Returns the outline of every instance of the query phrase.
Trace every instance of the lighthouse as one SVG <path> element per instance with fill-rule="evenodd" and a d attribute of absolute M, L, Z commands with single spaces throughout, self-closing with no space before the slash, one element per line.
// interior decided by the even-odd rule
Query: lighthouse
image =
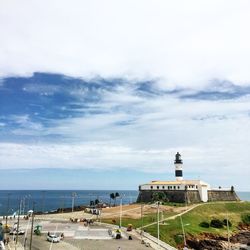
<path fill-rule="evenodd" d="M 178 151 L 175 156 L 175 162 L 174 160 L 175 168 L 175 173 L 176 181 L 182 181 L 183 179 L 183 164 L 180 153 Z"/>

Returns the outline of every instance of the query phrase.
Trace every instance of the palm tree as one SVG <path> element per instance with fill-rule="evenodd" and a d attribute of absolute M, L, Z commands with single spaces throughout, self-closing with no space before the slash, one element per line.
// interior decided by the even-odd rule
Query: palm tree
<path fill-rule="evenodd" d="M 112 193 L 110 195 L 110 207 L 111 205 L 111 199 L 115 200 L 113 199 L 115 199 L 115 195 L 116 194 Z"/>
<path fill-rule="evenodd" d="M 115 199 L 115 207 L 116 205 L 116 198 L 121 196 L 119 194 L 117 191 L 115 194 L 114 201 Z"/>

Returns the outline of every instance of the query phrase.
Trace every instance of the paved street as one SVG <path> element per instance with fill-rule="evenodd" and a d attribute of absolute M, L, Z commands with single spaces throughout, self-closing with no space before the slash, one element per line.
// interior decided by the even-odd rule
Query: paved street
<path fill-rule="evenodd" d="M 83 224 L 85 223 L 76 223 L 61 221 L 63 222 L 53 221 L 45 221 L 35 220 L 34 226 L 38 225 L 42 226 L 42 236 L 33 235 L 32 249 L 35 250 L 99 250 L 117 250 L 119 246 L 123 250 L 138 250 L 149 249 L 149 247 L 142 245 L 139 239 L 136 239 L 133 235 L 133 240 L 128 240 L 128 236 L 125 231 L 123 239 L 112 239 L 108 232 L 109 228 L 104 226 L 94 225 L 88 227 Z M 29 249 L 30 239 L 30 221 L 20 220 L 20 228 L 25 230 L 27 239 L 26 246 L 24 249 L 24 243 L 25 235 L 19 236 L 18 239 L 20 245 L 16 250 L 22 250 Z M 55 233 L 59 235 L 63 233 L 65 237 L 61 242 L 57 243 L 51 243 L 46 240 L 47 234 L 49 231 L 51 234 Z M 9 245 L 9 249 L 14 250 L 14 236 L 9 236 L 11 241 Z"/>

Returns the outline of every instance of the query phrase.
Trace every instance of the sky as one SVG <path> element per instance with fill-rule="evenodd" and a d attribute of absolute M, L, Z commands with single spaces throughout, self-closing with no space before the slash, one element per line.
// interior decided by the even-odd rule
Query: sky
<path fill-rule="evenodd" d="M 229 187 L 233 185 L 239 190 L 250 190 L 249 182 L 250 108 L 250 35 L 249 31 L 250 15 L 250 2 L 241 0 L 170 1 L 166 0 L 108 0 L 102 1 L 70 0 L 23 0 L 0 0 L 0 153 L 1 189 L 85 189 L 137 189 L 138 185 L 153 180 L 174 180 L 174 156 L 177 151 L 181 153 L 184 165 L 184 179 L 201 179 L 216 187 L 220 186 Z"/>

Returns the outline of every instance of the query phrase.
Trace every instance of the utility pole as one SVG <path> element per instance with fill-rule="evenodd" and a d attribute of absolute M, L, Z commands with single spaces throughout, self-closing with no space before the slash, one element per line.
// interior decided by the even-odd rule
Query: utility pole
<path fill-rule="evenodd" d="M 18 214 L 17 229 L 17 231 L 15 243 L 15 250 L 16 250 L 17 245 L 18 241 L 18 236 L 19 228 L 20 220 L 21 206 L 21 201 L 20 199 Z"/>
<path fill-rule="evenodd" d="M 31 229 L 30 242 L 30 246 L 29 250 L 32 250 L 32 244 L 33 230 L 34 221 L 35 211 L 35 202 L 33 202 L 33 207 L 32 211 L 33 209 L 32 218 Z"/>
<path fill-rule="evenodd" d="M 120 229 L 122 226 L 122 197 L 121 195 L 120 202 Z"/>
<path fill-rule="evenodd" d="M 231 246 L 230 241 L 229 229 L 229 225 L 228 212 L 227 214 L 227 229 L 228 243 L 228 249 L 231 249 L 231 247 L 230 244 Z"/>
<path fill-rule="evenodd" d="M 143 234 L 143 204 L 141 204 L 141 240 L 142 242 Z"/>
<path fill-rule="evenodd" d="M 159 220 L 159 205 L 160 205 L 158 200 L 157 205 L 157 243 L 159 248 L 160 231 Z"/>
<path fill-rule="evenodd" d="M 5 227 L 7 227 L 8 219 L 9 207 L 10 193 L 8 193 L 7 196 L 7 201 L 6 214 L 6 222 L 5 225 L 6 223 Z"/>
<path fill-rule="evenodd" d="M 180 214 L 180 219 L 183 233 L 184 245 L 185 247 L 186 245 L 186 240 L 184 227 L 182 219 L 182 217 Z"/>
<path fill-rule="evenodd" d="M 63 195 L 63 199 L 62 210 L 62 214 L 64 212 L 65 200 L 65 195 Z"/>
<path fill-rule="evenodd" d="M 72 212 L 74 212 L 74 208 L 75 202 L 76 193 L 74 191 L 72 194 Z"/>
<path fill-rule="evenodd" d="M 44 189 L 42 192 L 42 213 L 46 212 L 45 211 L 45 195 L 46 191 Z"/>

